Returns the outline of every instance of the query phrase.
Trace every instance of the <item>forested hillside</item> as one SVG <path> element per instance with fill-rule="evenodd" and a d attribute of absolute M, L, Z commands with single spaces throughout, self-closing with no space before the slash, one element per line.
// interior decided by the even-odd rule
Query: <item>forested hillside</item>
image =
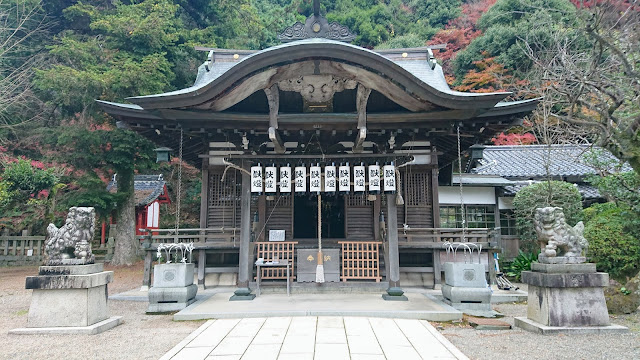
<path fill-rule="evenodd" d="M 132 133 L 115 129 L 114 121 L 101 111 L 93 100 L 124 101 L 125 97 L 169 91 L 189 86 L 207 54 L 193 50 L 196 45 L 222 48 L 261 49 L 278 44 L 277 34 L 296 21 L 303 21 L 312 11 L 312 0 L 0 0 L 0 133 L 0 226 L 15 231 L 25 228 L 41 233 L 49 221 L 59 222 L 66 208 L 75 205 L 94 205 L 103 219 L 123 204 L 121 196 L 104 191 L 107 180 L 116 172 L 164 173 L 171 186 L 176 187 L 177 160 L 159 166 L 152 161 L 154 145 Z M 583 115 L 596 122 L 585 128 L 605 130 L 611 140 L 638 117 L 638 80 L 623 81 L 624 77 L 637 76 L 638 54 L 637 2 L 633 0 L 598 1 L 562 0 L 338 0 L 321 2 L 321 11 L 328 19 L 348 26 L 357 35 L 354 44 L 371 49 L 415 47 L 446 43 L 446 49 L 435 52 L 453 88 L 462 91 L 513 91 L 515 100 L 545 95 L 554 100 L 546 114 L 557 121 L 584 122 Z M 199 200 L 199 173 L 191 166 L 184 182 L 184 225 L 196 225 Z M 610 71 L 601 82 L 576 88 L 575 78 L 590 73 L 590 65 Z M 534 142 L 537 136 L 523 135 L 531 129 L 518 129 L 515 135 L 503 135 L 497 142 Z M 625 134 L 619 138 L 617 156 L 632 158 L 637 155 L 622 150 L 637 138 Z M 625 84 L 608 97 L 594 93 L 621 82 Z M 561 72 L 569 63 L 576 66 L 573 75 Z M 171 208 L 163 226 L 171 226 Z M 589 107 L 593 99 L 603 102 Z M 563 59 L 553 55 L 559 53 L 567 54 Z"/>

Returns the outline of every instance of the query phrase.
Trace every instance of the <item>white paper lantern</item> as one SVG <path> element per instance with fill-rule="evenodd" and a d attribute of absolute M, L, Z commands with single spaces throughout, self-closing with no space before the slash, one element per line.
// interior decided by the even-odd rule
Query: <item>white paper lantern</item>
<path fill-rule="evenodd" d="M 263 185 L 262 166 L 261 167 L 259 163 L 257 166 L 253 166 L 250 168 L 251 176 L 251 192 L 254 194 L 260 195 L 262 193 L 263 189 Z"/>
<path fill-rule="evenodd" d="M 287 163 L 287 166 L 280 167 L 280 193 L 284 195 L 290 194 L 291 192 L 291 183 L 292 176 L 291 172 L 291 168 Z"/>
<path fill-rule="evenodd" d="M 264 186 L 265 194 L 272 195 L 276 193 L 277 189 L 277 168 L 273 165 L 265 168 L 264 177 Z"/>
<path fill-rule="evenodd" d="M 325 166 L 325 192 L 328 193 L 335 193 L 337 180 L 336 179 L 336 171 L 337 173 L 336 167 L 333 163 L 332 165 L 329 165 Z"/>
<path fill-rule="evenodd" d="M 365 166 L 361 163 L 360 165 L 354 166 L 353 170 L 354 172 L 354 192 L 357 193 L 364 193 L 366 189 L 366 170 Z"/>
<path fill-rule="evenodd" d="M 380 191 L 380 166 L 377 164 L 373 165 L 369 165 L 368 167 L 369 187 L 369 192 L 372 194 L 378 194 Z"/>
<path fill-rule="evenodd" d="M 346 194 L 350 192 L 350 183 L 351 179 L 350 174 L 350 167 L 348 163 L 344 165 L 339 166 L 339 191 L 344 194 Z"/>
<path fill-rule="evenodd" d="M 305 193 L 306 191 L 306 184 L 307 186 L 306 177 L 306 167 L 304 166 L 297 166 L 294 170 L 294 184 L 295 192 L 298 193 Z"/>
<path fill-rule="evenodd" d="M 392 163 L 383 167 L 384 178 L 384 192 L 387 193 L 395 193 L 396 189 L 396 179 L 395 166 L 393 162 Z"/>
<path fill-rule="evenodd" d="M 309 171 L 310 175 L 309 180 L 310 178 L 309 188 L 310 192 L 319 193 L 321 192 L 322 188 L 322 181 L 321 176 L 322 172 L 322 168 L 321 168 L 318 163 L 316 166 L 311 166 Z"/>

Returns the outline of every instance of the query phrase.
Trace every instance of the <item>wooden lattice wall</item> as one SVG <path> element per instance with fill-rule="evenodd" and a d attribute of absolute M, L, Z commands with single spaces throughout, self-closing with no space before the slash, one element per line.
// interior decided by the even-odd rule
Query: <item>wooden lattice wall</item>
<path fill-rule="evenodd" d="M 402 228 L 403 223 L 415 228 L 430 228 L 434 227 L 433 214 L 433 196 L 431 182 L 432 169 L 428 168 L 412 167 L 410 166 L 403 169 L 401 173 L 401 179 L 402 193 L 405 203 L 403 206 L 398 206 L 398 228 Z"/>
<path fill-rule="evenodd" d="M 240 216 L 241 175 L 237 170 L 229 169 L 226 174 L 223 181 L 221 181 L 224 170 L 224 167 L 212 167 L 209 172 L 208 189 L 207 227 L 212 228 L 240 228 Z"/>
<path fill-rule="evenodd" d="M 346 196 L 346 216 L 345 220 L 346 228 L 346 237 L 349 239 L 359 239 L 373 241 L 374 239 L 374 207 L 373 202 L 367 200 L 367 196 L 364 194 L 351 194 Z"/>
<path fill-rule="evenodd" d="M 287 260 L 292 263 L 291 270 L 291 279 L 295 279 L 295 246 L 299 242 L 291 241 L 287 241 L 283 242 L 256 242 L 256 258 L 262 258 L 266 261 L 271 261 L 276 258 L 280 260 Z M 286 279 L 286 267 L 276 267 L 272 268 L 266 267 L 262 267 L 261 279 L 265 280 Z"/>
<path fill-rule="evenodd" d="M 381 282 L 379 256 L 381 242 L 359 241 L 339 241 L 342 248 L 342 257 L 341 278 L 343 282 L 350 280 L 374 280 L 377 282 Z"/>

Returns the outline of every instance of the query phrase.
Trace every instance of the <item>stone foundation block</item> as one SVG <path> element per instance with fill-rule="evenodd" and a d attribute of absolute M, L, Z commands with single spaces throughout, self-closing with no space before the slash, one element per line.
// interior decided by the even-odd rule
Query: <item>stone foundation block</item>
<path fill-rule="evenodd" d="M 490 304 L 492 291 L 488 287 L 480 288 L 456 287 L 445 284 L 442 287 L 442 292 L 444 299 L 452 303 L 475 303 Z"/>
<path fill-rule="evenodd" d="M 527 284 L 540 287 L 563 288 L 601 287 L 606 287 L 609 283 L 609 277 L 607 273 L 545 273 L 529 271 L 522 271 L 522 281 Z"/>
<path fill-rule="evenodd" d="M 107 304 L 107 285 L 101 285 L 96 287 L 80 289 L 34 289 L 32 295 L 31 304 L 28 316 L 28 327 L 39 327 L 43 328 L 54 327 L 82 327 L 92 325 L 108 318 L 109 314 Z"/>
<path fill-rule="evenodd" d="M 530 284 L 528 288 L 528 302 L 527 317 L 531 320 L 546 326 L 565 327 L 606 326 L 610 324 L 609 317 L 602 287 L 584 287 L 580 288 L 574 287 L 567 288 L 545 287 L 536 286 Z"/>
<path fill-rule="evenodd" d="M 596 263 L 566 264 L 555 264 L 531 263 L 531 269 L 533 272 L 550 273 L 596 273 Z"/>
<path fill-rule="evenodd" d="M 148 292 L 149 302 L 147 313 L 167 312 L 178 311 L 183 309 L 194 302 L 198 287 L 196 284 L 192 284 L 185 287 L 173 288 L 152 287 Z"/>

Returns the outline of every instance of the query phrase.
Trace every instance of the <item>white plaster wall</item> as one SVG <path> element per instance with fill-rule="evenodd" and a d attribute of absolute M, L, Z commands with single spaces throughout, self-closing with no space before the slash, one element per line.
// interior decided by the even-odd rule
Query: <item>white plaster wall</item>
<path fill-rule="evenodd" d="M 513 209 L 513 201 L 514 197 L 499 197 L 498 199 L 498 203 L 499 209 Z"/>
<path fill-rule="evenodd" d="M 493 187 L 475 187 L 463 186 L 463 200 L 465 204 L 491 205 L 495 205 L 496 201 L 495 195 L 495 191 Z M 439 204 L 443 205 L 450 204 L 460 204 L 460 190 L 459 186 L 439 186 L 438 190 L 439 200 Z"/>

